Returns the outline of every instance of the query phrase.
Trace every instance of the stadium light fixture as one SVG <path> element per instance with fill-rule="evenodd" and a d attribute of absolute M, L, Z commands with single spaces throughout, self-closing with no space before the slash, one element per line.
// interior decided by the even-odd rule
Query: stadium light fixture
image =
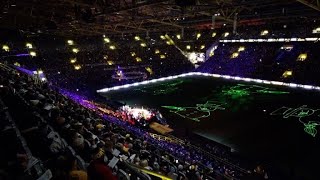
<path fill-rule="evenodd" d="M 70 64 L 71 62 L 72 64 L 76 62 L 76 58 L 74 58 L 70 60 Z"/>
<path fill-rule="evenodd" d="M 269 32 L 268 30 L 263 30 L 260 35 L 263 36 L 267 35 Z"/>
<path fill-rule="evenodd" d="M 81 66 L 79 65 L 75 65 L 74 68 L 76 70 L 80 70 L 81 68 Z"/>
<path fill-rule="evenodd" d="M 305 53 L 301 54 L 300 54 L 297 59 L 297 61 L 305 61 L 307 58 L 307 54 Z"/>
<path fill-rule="evenodd" d="M 110 43 L 110 39 L 106 37 L 104 39 L 105 44 L 106 43 Z"/>
<path fill-rule="evenodd" d="M 138 36 L 136 36 L 133 38 L 137 41 L 140 41 L 142 39 Z"/>
<path fill-rule="evenodd" d="M 234 52 L 231 56 L 232 60 L 233 58 L 237 58 L 239 55 L 239 53 L 238 52 Z"/>
<path fill-rule="evenodd" d="M 79 51 L 79 49 L 77 48 L 73 48 L 72 51 L 74 53 L 78 53 Z"/>
<path fill-rule="evenodd" d="M 32 51 L 31 50 L 29 54 L 31 54 L 29 55 L 33 57 L 37 56 L 36 52 Z"/>
<path fill-rule="evenodd" d="M 201 37 L 201 33 L 197 33 L 196 38 L 197 40 Z"/>
<path fill-rule="evenodd" d="M 292 76 L 293 72 L 290 70 L 288 70 L 284 72 L 282 76 L 282 77 L 287 78 L 291 76 Z"/>
<path fill-rule="evenodd" d="M 238 52 L 244 51 L 245 49 L 245 47 L 244 46 L 240 46 L 238 50 Z"/>
<path fill-rule="evenodd" d="M 2 48 L 4 51 L 9 52 L 9 48 L 10 49 L 8 45 L 3 45 Z"/>
<path fill-rule="evenodd" d="M 74 41 L 72 40 L 67 40 L 67 44 L 70 45 L 74 45 Z"/>
<path fill-rule="evenodd" d="M 141 62 L 143 60 L 139 57 L 134 58 L 136 59 L 136 62 Z"/>
<path fill-rule="evenodd" d="M 30 49 L 34 48 L 33 47 L 31 43 L 26 43 L 26 47 Z"/>

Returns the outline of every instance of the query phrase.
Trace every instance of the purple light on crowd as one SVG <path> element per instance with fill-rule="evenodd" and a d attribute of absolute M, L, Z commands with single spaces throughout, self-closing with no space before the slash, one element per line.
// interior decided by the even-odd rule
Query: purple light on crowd
<path fill-rule="evenodd" d="M 32 76 L 33 75 L 33 71 L 20 67 L 19 66 L 15 66 L 16 69 L 22 72 Z"/>
<path fill-rule="evenodd" d="M 132 133 L 148 142 L 149 143 L 171 154 L 181 161 L 198 162 L 202 163 L 201 166 L 206 167 L 206 163 L 221 164 L 215 158 L 207 157 L 195 150 L 187 146 L 180 144 L 173 143 L 156 139 L 150 136 L 150 134 L 146 131 L 137 127 L 133 126 L 122 120 L 116 117 L 105 114 L 98 114 L 105 120 L 109 122 L 124 128 L 129 132 Z M 71 99 L 75 102 L 89 109 L 93 110 L 97 110 L 98 107 L 91 103 L 84 97 L 63 89 L 60 89 L 60 93 Z M 224 169 L 219 172 L 215 168 L 215 172 L 219 175 L 223 177 Z"/>
<path fill-rule="evenodd" d="M 60 89 L 60 93 L 64 95 L 83 106 L 87 108 L 92 110 L 96 110 L 97 108 L 98 107 L 93 104 L 88 102 L 85 98 L 81 96 L 66 90 L 62 89 Z"/>
<path fill-rule="evenodd" d="M 30 54 L 17 54 L 14 56 L 19 57 L 30 56 Z"/>

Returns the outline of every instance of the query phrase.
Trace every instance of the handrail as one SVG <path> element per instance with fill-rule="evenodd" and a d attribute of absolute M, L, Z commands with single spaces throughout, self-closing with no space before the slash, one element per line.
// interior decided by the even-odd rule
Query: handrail
<path fill-rule="evenodd" d="M 128 165 L 141 171 L 147 174 L 148 174 L 161 178 L 163 180 L 173 180 L 173 179 L 158 173 L 154 171 L 145 169 L 139 166 L 129 163 L 127 163 Z"/>

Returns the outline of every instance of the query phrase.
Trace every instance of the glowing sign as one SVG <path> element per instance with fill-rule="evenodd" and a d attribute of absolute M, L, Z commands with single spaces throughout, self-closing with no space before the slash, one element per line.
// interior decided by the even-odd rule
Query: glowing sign
<path fill-rule="evenodd" d="M 307 107 L 307 105 L 303 105 L 297 108 L 283 107 L 282 107 L 270 113 L 270 115 L 282 115 L 282 117 L 286 119 L 292 117 L 298 118 L 299 122 L 301 122 L 304 126 L 304 131 L 314 137 L 316 136 L 317 132 L 317 126 L 319 126 L 320 124 L 320 118 L 319 114 L 320 113 L 316 114 L 320 109 L 312 109 Z"/>
<path fill-rule="evenodd" d="M 233 97 L 237 97 L 246 96 L 253 94 L 287 94 L 290 92 L 282 91 L 278 91 L 272 88 L 265 87 L 256 85 L 249 85 L 241 84 L 237 84 L 237 85 L 227 89 L 223 89 L 222 92 L 224 95 L 228 95 Z"/>
<path fill-rule="evenodd" d="M 174 92 L 178 90 L 178 85 L 182 84 L 184 82 L 181 80 L 177 80 L 179 81 L 169 82 L 163 83 L 157 86 L 140 88 L 134 90 L 146 93 L 144 92 L 150 92 L 154 95 L 158 95 L 169 94 Z"/>
<path fill-rule="evenodd" d="M 200 104 L 195 104 L 197 105 L 192 107 L 188 107 L 168 106 L 160 106 L 166 109 L 169 109 L 170 112 L 175 113 L 175 114 L 184 118 L 189 119 L 193 121 L 200 122 L 202 118 L 203 119 L 208 117 L 211 116 L 211 112 L 213 112 L 217 110 L 225 110 L 225 108 L 223 106 L 226 104 L 214 101 L 207 101 L 206 103 Z"/>

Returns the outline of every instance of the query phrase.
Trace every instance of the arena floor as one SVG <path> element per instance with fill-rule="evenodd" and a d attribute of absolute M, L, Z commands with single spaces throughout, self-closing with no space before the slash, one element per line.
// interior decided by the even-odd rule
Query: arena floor
<path fill-rule="evenodd" d="M 320 98 L 320 92 L 314 92 L 310 90 L 293 89 L 276 87 L 257 84 L 241 83 L 230 80 L 215 79 L 208 77 L 197 77 L 186 77 L 170 80 L 113 91 L 101 94 L 104 96 L 134 106 L 147 107 L 159 109 L 162 114 L 178 136 L 191 135 L 196 135 L 203 138 L 214 141 L 229 147 L 243 156 L 249 159 L 258 159 L 272 166 L 279 166 L 284 171 L 291 173 L 295 176 L 306 171 L 311 172 L 311 177 L 316 170 L 313 165 L 320 161 L 320 132 L 316 133 L 320 128 L 320 106 L 318 102 Z"/>

